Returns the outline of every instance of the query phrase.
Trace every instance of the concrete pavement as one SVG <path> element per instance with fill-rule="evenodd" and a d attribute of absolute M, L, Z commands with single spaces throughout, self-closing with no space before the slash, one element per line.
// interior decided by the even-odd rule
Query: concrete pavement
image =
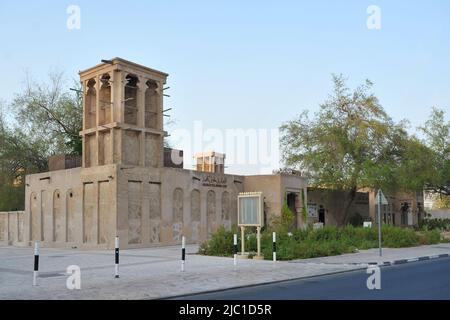
<path fill-rule="evenodd" d="M 40 259 L 40 271 L 39 286 L 33 288 L 32 283 L 33 249 L 29 248 L 0 247 L 0 299 L 153 299 L 260 284 L 348 271 L 366 268 L 368 263 L 376 258 L 377 251 L 369 250 L 354 254 L 287 262 L 280 262 L 248 260 L 238 260 L 238 268 L 233 268 L 233 258 L 199 256 L 195 254 L 198 250 L 198 246 L 187 246 L 186 271 L 180 273 L 180 263 L 181 251 L 179 247 L 167 247 L 144 249 L 122 250 L 120 260 L 120 279 L 114 279 L 114 251 L 91 251 L 76 249 L 42 249 Z M 400 249 L 385 249 L 385 257 L 392 259 L 400 259 L 423 256 L 429 254 L 437 254 L 450 253 L 450 244 L 437 245 Z M 70 265 L 78 265 L 81 269 L 81 290 L 67 290 L 65 269 Z"/>

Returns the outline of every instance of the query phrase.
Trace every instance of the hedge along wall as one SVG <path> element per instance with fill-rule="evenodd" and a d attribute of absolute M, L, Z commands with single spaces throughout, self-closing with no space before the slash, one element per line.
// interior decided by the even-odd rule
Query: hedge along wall
<path fill-rule="evenodd" d="M 23 244 L 24 238 L 24 219 L 25 211 L 14 211 L 12 212 L 0 212 L 0 245 L 12 245 Z"/>

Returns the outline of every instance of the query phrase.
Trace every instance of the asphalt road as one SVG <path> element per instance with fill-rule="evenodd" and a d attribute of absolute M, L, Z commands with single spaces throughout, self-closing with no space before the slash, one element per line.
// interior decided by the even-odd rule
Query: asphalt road
<path fill-rule="evenodd" d="M 240 300 L 244 299 L 258 300 L 271 299 L 275 300 L 282 299 L 399 299 L 450 299 L 450 257 L 432 260 L 414 262 L 391 266 L 381 267 L 381 289 L 368 290 L 366 283 L 370 275 L 364 270 L 345 273 L 291 281 L 227 290 L 217 292 L 180 297 L 177 299 L 208 300 Z"/>

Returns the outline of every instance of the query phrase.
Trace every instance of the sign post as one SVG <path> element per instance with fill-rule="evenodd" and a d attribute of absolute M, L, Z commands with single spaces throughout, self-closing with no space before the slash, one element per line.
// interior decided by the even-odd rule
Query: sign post
<path fill-rule="evenodd" d="M 381 205 L 387 205 L 388 203 L 386 198 L 381 190 L 382 189 L 379 189 L 377 194 L 376 201 L 378 205 L 378 227 L 379 247 L 379 252 L 380 258 L 382 255 L 382 228 L 381 209 Z"/>
<path fill-rule="evenodd" d="M 241 257 L 246 257 L 245 248 L 245 233 L 244 231 L 246 227 L 256 227 L 257 235 L 257 255 L 252 258 L 255 259 L 262 259 L 261 252 L 261 247 L 260 243 L 261 239 L 260 232 L 264 222 L 263 216 L 264 212 L 264 205 L 262 192 L 248 192 L 244 193 L 238 193 L 238 225 L 241 229 Z"/>

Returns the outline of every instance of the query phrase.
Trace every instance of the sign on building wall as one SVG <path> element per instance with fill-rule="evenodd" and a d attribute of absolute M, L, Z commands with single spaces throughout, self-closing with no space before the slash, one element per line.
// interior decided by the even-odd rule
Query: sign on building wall
<path fill-rule="evenodd" d="M 202 180 L 202 184 L 203 186 L 212 187 L 219 187 L 226 188 L 227 186 L 227 179 L 225 176 L 207 175 L 208 176 L 204 176 Z"/>
<path fill-rule="evenodd" d="M 263 216 L 263 199 L 262 192 L 251 192 L 247 193 L 238 193 L 238 226 L 262 226 L 264 221 Z"/>

